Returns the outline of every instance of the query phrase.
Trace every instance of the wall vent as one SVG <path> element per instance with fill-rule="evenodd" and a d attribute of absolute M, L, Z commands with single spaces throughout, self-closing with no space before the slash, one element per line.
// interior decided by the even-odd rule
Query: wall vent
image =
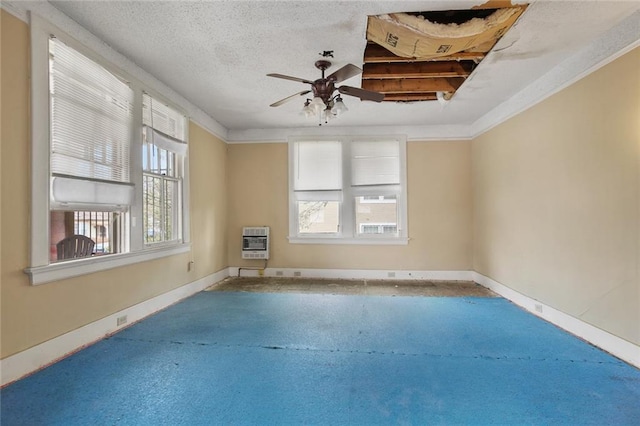
<path fill-rule="evenodd" d="M 269 260 L 269 227 L 244 227 L 242 235 L 242 259 L 252 259 Z"/>

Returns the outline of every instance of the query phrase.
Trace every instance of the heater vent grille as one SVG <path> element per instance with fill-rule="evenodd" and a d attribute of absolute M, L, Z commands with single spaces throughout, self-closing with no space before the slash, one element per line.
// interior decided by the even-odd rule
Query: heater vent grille
<path fill-rule="evenodd" d="M 269 227 L 243 227 L 242 244 L 242 259 L 254 259 L 269 260 Z"/>

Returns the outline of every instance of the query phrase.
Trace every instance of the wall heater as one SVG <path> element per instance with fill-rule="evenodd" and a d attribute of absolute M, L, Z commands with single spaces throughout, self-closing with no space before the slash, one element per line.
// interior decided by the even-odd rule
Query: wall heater
<path fill-rule="evenodd" d="M 243 227 L 242 244 L 242 259 L 252 259 L 269 260 L 269 227 Z"/>

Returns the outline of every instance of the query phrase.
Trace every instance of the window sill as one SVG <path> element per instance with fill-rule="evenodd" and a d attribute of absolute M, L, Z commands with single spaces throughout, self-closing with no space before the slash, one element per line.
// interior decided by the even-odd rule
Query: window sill
<path fill-rule="evenodd" d="M 287 237 L 290 244 L 327 244 L 344 245 L 342 244 L 351 245 L 407 245 L 410 239 L 406 237 L 384 238 L 350 238 L 328 237 Z"/>
<path fill-rule="evenodd" d="M 37 285 L 83 275 L 146 261 L 165 257 L 177 254 L 189 252 L 191 248 L 189 243 L 174 245 L 148 249 L 132 253 L 115 254 L 98 256 L 84 259 L 73 260 L 35 267 L 26 268 L 24 272 L 29 275 L 31 284 Z"/>

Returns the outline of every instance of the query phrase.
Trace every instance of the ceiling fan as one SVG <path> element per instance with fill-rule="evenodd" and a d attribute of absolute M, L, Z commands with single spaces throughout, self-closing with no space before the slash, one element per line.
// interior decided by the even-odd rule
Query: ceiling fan
<path fill-rule="evenodd" d="M 322 77 L 314 81 L 280 74 L 273 73 L 267 74 L 267 76 L 305 83 L 311 85 L 311 90 L 305 90 L 280 100 L 270 105 L 272 107 L 277 107 L 299 96 L 303 96 L 313 92 L 313 99 L 306 99 L 303 112 L 307 117 L 318 115 L 320 119 L 324 118 L 325 122 L 330 118 L 348 110 L 342 101 L 341 94 L 352 96 L 365 100 L 380 102 L 384 99 L 384 94 L 349 86 L 342 86 L 336 87 L 335 84 L 345 80 L 361 73 L 363 70 L 352 64 L 348 64 L 329 75 L 325 77 L 325 70 L 331 66 L 331 62 L 326 60 L 319 60 L 315 62 L 315 67 L 321 70 Z M 340 93 L 334 95 L 335 90 Z"/>

